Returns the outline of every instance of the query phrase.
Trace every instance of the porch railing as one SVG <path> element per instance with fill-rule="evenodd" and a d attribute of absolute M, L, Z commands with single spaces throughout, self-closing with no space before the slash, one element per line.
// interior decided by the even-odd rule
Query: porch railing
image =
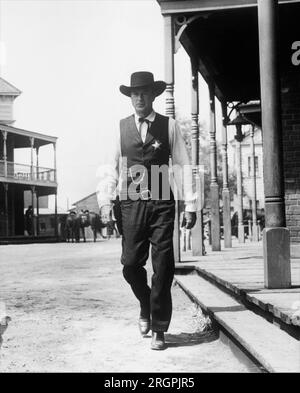
<path fill-rule="evenodd" d="M 5 161 L 0 159 L 0 176 L 6 177 L 12 179 L 23 181 L 36 181 L 43 182 L 47 183 L 56 181 L 56 174 L 54 169 L 48 168 L 39 167 L 23 164 L 16 163 L 7 161 L 6 164 L 7 169 L 5 166 Z"/>

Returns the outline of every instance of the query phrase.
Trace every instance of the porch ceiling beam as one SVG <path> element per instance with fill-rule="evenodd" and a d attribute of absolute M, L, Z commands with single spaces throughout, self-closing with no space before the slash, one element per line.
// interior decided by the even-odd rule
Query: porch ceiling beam
<path fill-rule="evenodd" d="M 27 137 L 31 137 L 35 138 L 35 139 L 36 144 L 40 144 L 38 142 L 54 143 L 56 142 L 58 138 L 56 137 L 43 134 L 18 128 L 9 126 L 2 124 L 0 124 L 0 130 L 11 134 L 23 136 Z"/>
<path fill-rule="evenodd" d="M 18 179 L 11 178 L 2 176 L 0 176 L 0 183 L 10 183 L 25 186 L 23 185 L 30 186 L 50 187 L 56 189 L 58 185 L 57 182 L 53 181 L 49 181 L 48 183 L 44 181 L 32 180 L 24 181 L 22 182 Z"/>
<path fill-rule="evenodd" d="M 180 41 L 185 50 L 190 58 L 192 58 L 197 59 L 198 63 L 198 69 L 207 84 L 209 84 L 213 82 L 215 86 L 215 94 L 217 98 L 221 101 L 225 99 L 221 91 L 218 86 L 212 78 L 211 76 L 212 74 L 208 67 L 204 62 L 202 59 L 200 59 L 195 48 L 193 44 L 188 37 L 184 31 L 183 33 L 180 40 Z"/>
<path fill-rule="evenodd" d="M 188 13 L 219 10 L 244 8 L 257 6 L 257 0 L 195 0 L 175 1 L 161 0 L 157 0 L 161 8 L 161 14 L 173 14 Z M 300 0 L 279 0 L 279 4 L 292 3 L 296 3 L 300 2 Z"/>

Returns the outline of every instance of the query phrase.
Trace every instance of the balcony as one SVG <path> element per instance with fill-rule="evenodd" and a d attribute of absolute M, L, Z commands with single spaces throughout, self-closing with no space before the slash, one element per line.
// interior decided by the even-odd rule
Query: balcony
<path fill-rule="evenodd" d="M 16 183 L 22 183 L 44 185 L 56 185 L 56 171 L 55 169 L 39 167 L 28 165 L 11 162 L 2 160 L 0 160 L 0 178 L 3 177 L 9 182 Z"/>

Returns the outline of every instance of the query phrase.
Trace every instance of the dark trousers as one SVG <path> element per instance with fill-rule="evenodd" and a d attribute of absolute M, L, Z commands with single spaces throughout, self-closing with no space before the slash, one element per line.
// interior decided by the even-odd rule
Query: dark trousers
<path fill-rule="evenodd" d="M 175 206 L 174 201 L 151 200 L 147 201 L 142 200 L 134 201 L 121 201 L 122 223 L 123 223 L 122 254 L 121 261 L 123 265 L 123 274 L 140 303 L 141 311 L 140 316 L 144 318 L 152 318 L 152 331 L 167 331 L 170 323 L 172 310 L 171 287 L 174 275 L 173 232 L 174 228 Z M 152 282 L 151 289 L 147 283 L 147 274 L 144 267 L 149 255 L 149 249 L 150 243 L 153 271 Z"/>

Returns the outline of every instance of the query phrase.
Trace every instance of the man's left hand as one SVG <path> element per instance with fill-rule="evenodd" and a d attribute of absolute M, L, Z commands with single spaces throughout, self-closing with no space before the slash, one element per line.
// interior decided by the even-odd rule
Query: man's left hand
<path fill-rule="evenodd" d="M 185 228 L 188 229 L 192 229 L 194 226 L 196 222 L 196 213 L 194 212 L 189 212 L 185 211 L 185 215 L 186 223 Z"/>

